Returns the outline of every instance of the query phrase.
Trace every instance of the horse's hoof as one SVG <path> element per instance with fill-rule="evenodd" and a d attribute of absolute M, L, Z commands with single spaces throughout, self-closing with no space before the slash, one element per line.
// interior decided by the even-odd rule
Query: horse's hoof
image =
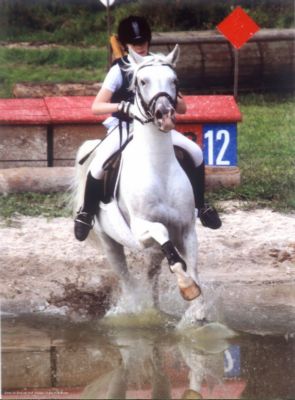
<path fill-rule="evenodd" d="M 180 291 L 182 296 L 185 300 L 190 301 L 194 300 L 196 298 L 201 295 L 201 290 L 199 286 L 194 282 L 188 287 L 180 287 Z"/>
<path fill-rule="evenodd" d="M 179 288 L 182 296 L 184 299 L 190 301 L 194 299 L 199 296 L 200 296 L 201 292 L 200 288 L 192 278 L 184 271 L 182 263 L 178 262 L 170 266 L 171 271 L 176 274 Z"/>
<path fill-rule="evenodd" d="M 184 271 L 182 263 L 178 262 L 173 265 L 170 266 L 171 271 L 175 273 L 177 277 L 178 284 L 182 297 L 186 300 L 190 301 L 196 298 L 196 297 L 200 296 L 201 292 L 200 288 L 192 278 Z"/>
<path fill-rule="evenodd" d="M 181 398 L 182 399 L 184 400 L 195 399 L 193 400 L 198 399 L 203 399 L 202 395 L 198 392 L 195 391 L 191 389 L 187 389 L 183 394 Z"/>

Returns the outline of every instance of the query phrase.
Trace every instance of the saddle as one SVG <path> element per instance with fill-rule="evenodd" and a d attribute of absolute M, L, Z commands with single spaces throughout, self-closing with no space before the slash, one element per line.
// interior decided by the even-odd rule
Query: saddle
<path fill-rule="evenodd" d="M 122 150 L 124 149 L 121 149 L 115 153 L 108 159 L 104 166 L 105 173 L 104 176 L 103 180 L 104 186 L 104 203 L 109 203 L 116 195 L 116 189 L 118 180 L 122 156 Z"/>
<path fill-rule="evenodd" d="M 105 174 L 104 175 L 104 202 L 109 203 L 112 198 L 116 197 L 116 190 L 119 177 L 120 165 L 121 167 L 122 152 L 125 146 L 120 149 L 109 158 L 104 165 Z M 174 146 L 174 149 L 176 157 L 181 166 L 187 175 L 190 181 L 192 180 L 195 168 L 193 161 L 191 157 L 188 152 L 178 146 Z"/>

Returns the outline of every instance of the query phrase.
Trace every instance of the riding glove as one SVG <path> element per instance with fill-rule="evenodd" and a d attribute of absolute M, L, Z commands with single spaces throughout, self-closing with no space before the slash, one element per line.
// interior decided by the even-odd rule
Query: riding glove
<path fill-rule="evenodd" d="M 133 108 L 134 110 L 134 105 L 131 103 L 127 101 L 121 101 L 118 106 L 118 111 L 121 112 L 126 115 L 132 118 L 134 118 L 134 113 Z"/>

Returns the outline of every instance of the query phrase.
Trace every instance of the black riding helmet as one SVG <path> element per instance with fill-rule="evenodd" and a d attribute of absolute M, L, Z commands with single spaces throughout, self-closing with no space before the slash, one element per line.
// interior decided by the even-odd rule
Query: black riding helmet
<path fill-rule="evenodd" d="M 151 39 L 151 31 L 150 27 L 148 23 L 144 17 L 134 16 L 129 16 L 121 21 L 118 28 L 118 38 L 121 43 L 126 47 L 126 44 L 130 44 L 134 45 L 139 44 L 146 42 L 150 43 Z"/>

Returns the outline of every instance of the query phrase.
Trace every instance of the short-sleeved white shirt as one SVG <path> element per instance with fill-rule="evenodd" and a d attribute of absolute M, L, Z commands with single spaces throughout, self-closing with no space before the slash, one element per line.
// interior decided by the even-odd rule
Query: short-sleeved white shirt
<path fill-rule="evenodd" d="M 102 85 L 103 88 L 105 88 L 109 90 L 113 93 L 120 89 L 123 83 L 122 73 L 120 68 L 118 64 L 114 64 L 110 69 L 106 76 Z"/>

